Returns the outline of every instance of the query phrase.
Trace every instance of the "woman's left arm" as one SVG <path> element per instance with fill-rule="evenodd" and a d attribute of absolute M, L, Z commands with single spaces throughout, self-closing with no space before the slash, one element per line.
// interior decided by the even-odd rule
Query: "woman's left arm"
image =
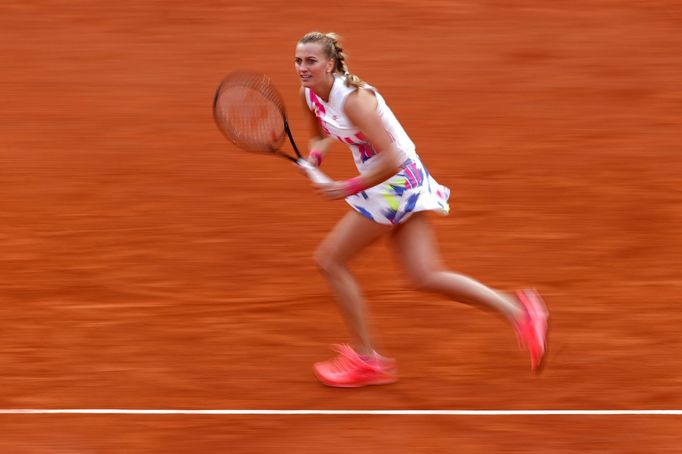
<path fill-rule="evenodd" d="M 401 162 L 394 143 L 385 128 L 377 110 L 378 102 L 373 92 L 365 89 L 359 89 L 349 95 L 345 103 L 344 112 L 354 125 L 360 130 L 377 153 L 373 158 L 374 164 L 368 172 L 345 181 L 339 181 L 317 186 L 321 195 L 331 199 L 340 199 L 362 190 L 376 185 L 386 180 L 399 171 Z"/>

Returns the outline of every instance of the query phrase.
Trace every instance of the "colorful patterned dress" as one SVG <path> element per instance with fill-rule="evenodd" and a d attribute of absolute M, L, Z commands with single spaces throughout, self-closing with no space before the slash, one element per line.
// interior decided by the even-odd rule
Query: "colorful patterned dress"
<path fill-rule="evenodd" d="M 408 136 L 382 97 L 374 87 L 366 86 L 362 88 L 373 91 L 378 102 L 377 110 L 386 130 L 395 144 L 403 162 L 400 171 L 382 183 L 346 198 L 346 202 L 354 209 L 369 219 L 382 224 L 398 224 L 409 218 L 413 212 L 432 210 L 444 215 L 449 213 L 448 199 L 451 192 L 448 188 L 437 183 L 424 166 L 416 152 L 414 144 Z M 305 95 L 308 106 L 317 118 L 325 134 L 336 138 L 351 149 L 357 169 L 361 174 L 368 171 L 376 161 L 372 159 L 377 153 L 358 128 L 353 125 L 345 114 L 343 108 L 348 95 L 357 89 L 345 86 L 345 77 L 337 74 L 330 93 L 328 102 L 323 101 L 310 88 L 305 88 Z"/>

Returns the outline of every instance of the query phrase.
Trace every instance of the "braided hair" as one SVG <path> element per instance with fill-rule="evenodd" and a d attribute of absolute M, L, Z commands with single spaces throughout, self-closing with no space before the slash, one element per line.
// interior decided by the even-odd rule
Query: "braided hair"
<path fill-rule="evenodd" d="M 333 72 L 343 74 L 346 79 L 345 84 L 349 87 L 359 88 L 367 84 L 357 76 L 349 72 L 346 60 L 346 56 L 340 43 L 341 37 L 335 33 L 310 32 L 304 35 L 299 41 L 300 45 L 313 42 L 321 45 L 327 57 L 335 61 Z"/>

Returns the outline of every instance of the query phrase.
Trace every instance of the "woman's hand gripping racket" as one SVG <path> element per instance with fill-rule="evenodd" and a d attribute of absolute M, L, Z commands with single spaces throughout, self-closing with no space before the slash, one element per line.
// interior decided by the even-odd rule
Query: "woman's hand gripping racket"
<path fill-rule="evenodd" d="M 303 169 L 313 183 L 329 183 L 331 179 L 303 158 L 295 143 L 287 121 L 285 107 L 281 97 L 268 76 L 255 72 L 241 71 L 228 74 L 218 87 L 213 101 L 213 111 L 216 124 L 229 141 L 245 151 L 278 155 L 292 161 Z M 280 151 L 286 136 L 288 137 L 296 156 Z"/>

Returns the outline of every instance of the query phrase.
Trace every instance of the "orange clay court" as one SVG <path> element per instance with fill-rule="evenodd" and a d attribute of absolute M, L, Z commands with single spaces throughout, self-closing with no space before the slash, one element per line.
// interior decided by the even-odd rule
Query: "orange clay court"
<path fill-rule="evenodd" d="M 223 1 L 181 2 L 9 1 L 0 4 L 0 248 L 0 409 L 500 409 L 681 409 L 682 176 L 682 91 L 678 80 L 682 70 L 682 8 L 677 1 L 388 1 L 324 3 Z M 211 100 L 216 84 L 232 69 L 245 68 L 269 73 L 288 103 L 291 126 L 301 145 L 307 134 L 293 63 L 294 46 L 301 34 L 316 29 L 342 34 L 351 70 L 378 88 L 409 133 L 430 172 L 453 190 L 451 216 L 432 218 L 448 266 L 500 289 L 538 287 L 552 312 L 548 366 L 540 378 L 530 375 L 527 355 L 517 348 L 514 334 L 502 320 L 480 310 L 409 289 L 385 241 L 374 246 L 352 264 L 366 295 L 381 350 L 399 360 L 401 381 L 389 386 L 347 390 L 324 388 L 311 374 L 311 363 L 330 357 L 329 344 L 348 340 L 345 327 L 311 258 L 314 247 L 348 208 L 314 196 L 306 179 L 284 160 L 242 153 L 226 142 L 211 121 Z M 36 415 L 0 414 L 0 453 L 375 452 L 670 453 L 682 450 L 682 416 L 613 416 Z M 355 175 L 348 150 L 338 145 L 327 158 L 323 169 L 338 179 Z"/>

